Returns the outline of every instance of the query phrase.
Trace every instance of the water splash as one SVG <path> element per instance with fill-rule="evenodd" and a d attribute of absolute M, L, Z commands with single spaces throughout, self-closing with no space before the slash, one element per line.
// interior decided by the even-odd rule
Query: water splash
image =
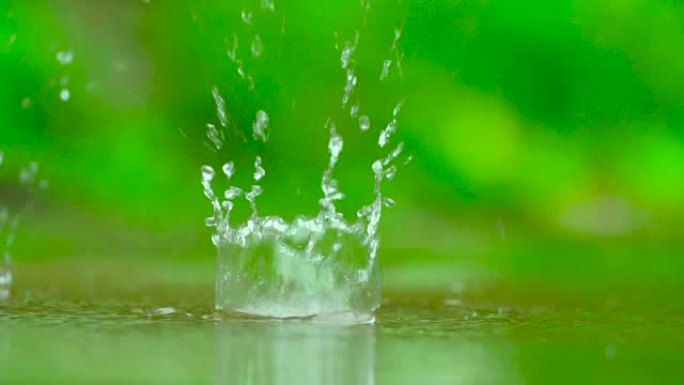
<path fill-rule="evenodd" d="M 393 179 L 397 173 L 395 162 L 403 152 L 404 144 L 400 142 L 379 159 L 372 162 L 370 169 L 374 182 L 372 202 L 360 208 L 355 218 L 350 220 L 337 210 L 335 203 L 345 197 L 334 174 L 336 166 L 343 153 L 344 145 L 343 131 L 331 117 L 322 125 L 329 132 L 328 149 L 329 159 L 321 179 L 322 196 L 319 201 L 320 209 L 316 216 L 296 216 L 291 222 L 276 216 L 259 216 L 256 199 L 264 193 L 260 183 L 266 174 L 261 155 L 254 158 L 253 185 L 246 189 L 230 184 L 236 171 L 233 161 L 225 163 L 221 168 L 230 185 L 221 194 L 213 192 L 212 185 L 216 173 L 213 168 L 205 165 L 201 168 L 203 192 L 212 204 L 213 213 L 205 222 L 214 229 L 212 239 L 219 251 L 220 262 L 217 277 L 217 308 L 234 310 L 257 315 L 279 317 L 302 317 L 352 309 L 372 313 L 379 305 L 377 254 L 380 241 L 378 233 L 383 208 L 393 206 L 395 201 L 382 194 L 383 181 Z M 363 132 L 371 131 L 371 117 L 361 113 L 359 102 L 349 105 L 358 83 L 355 54 L 360 42 L 360 35 L 357 29 L 352 38 L 341 44 L 337 43 L 341 70 L 345 80 L 342 92 L 342 109 L 358 120 L 358 128 Z M 377 135 L 380 149 L 388 146 L 397 130 L 398 118 L 402 105 L 401 101 L 394 106 L 391 119 Z M 267 143 L 270 118 L 265 110 L 259 109 L 252 125 L 253 140 L 259 142 Z M 396 57 L 383 63 L 383 79 L 394 68 L 399 68 L 400 56 L 398 43 L 402 32 L 396 29 L 391 51 Z M 251 215 L 242 223 L 234 223 L 232 216 L 235 207 L 242 196 L 251 209 Z M 227 54 L 243 75 L 244 68 L 238 56 L 238 37 L 234 34 L 232 47 Z M 219 121 L 227 121 L 224 101 L 215 87 L 213 93 Z M 252 57 L 257 58 L 264 53 L 260 35 L 253 35 L 251 47 Z M 242 10 L 242 19 L 247 24 L 252 24 L 252 12 Z M 272 1 L 263 0 L 261 4 L 264 10 L 275 11 Z M 368 0 L 363 5 L 366 13 L 371 5 Z"/>

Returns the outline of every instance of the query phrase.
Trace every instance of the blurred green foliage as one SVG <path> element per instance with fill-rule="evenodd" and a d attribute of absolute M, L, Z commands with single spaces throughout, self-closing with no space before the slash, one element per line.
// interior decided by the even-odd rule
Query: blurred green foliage
<path fill-rule="evenodd" d="M 275 13 L 260 10 L 258 1 L 194 1 L 180 2 L 64 1 L 32 2 L 13 0 L 0 7 L 0 143 L 6 161 L 0 170 L 0 194 L 13 191 L 20 166 L 35 159 L 52 186 L 20 231 L 25 239 L 17 244 L 17 259 L 38 260 L 69 256 L 153 256 L 210 259 L 214 255 L 201 219 L 211 211 L 199 185 L 199 166 L 236 159 L 243 183 L 250 177 L 254 155 L 262 154 L 267 172 L 259 210 L 288 217 L 317 211 L 320 177 L 327 161 L 325 120 L 335 119 L 346 142 L 337 175 L 348 198 L 340 206 L 349 215 L 372 195 L 370 162 L 380 154 L 374 135 L 386 125 L 396 102 L 405 101 L 399 121 L 399 136 L 414 159 L 385 190 L 399 203 L 383 221 L 384 263 L 432 273 L 429 265 L 454 263 L 448 279 L 517 276 L 553 282 L 591 279 L 629 284 L 644 279 L 651 283 L 678 282 L 684 273 L 680 244 L 684 205 L 684 7 L 676 1 L 617 0 L 607 1 L 411 0 L 374 2 L 366 16 L 359 2 L 276 1 Z M 345 78 L 334 43 L 351 39 L 359 31 L 357 94 L 364 112 L 371 116 L 373 134 L 361 135 L 357 123 L 339 108 Z M 211 89 L 216 86 L 226 100 L 230 122 L 225 149 L 214 153 L 207 148 L 206 123 L 218 124 Z M 378 78 L 396 29 L 401 29 L 402 70 L 381 83 Z M 248 140 L 254 113 L 263 108 L 271 117 L 271 137 L 267 145 Z M 257 87 L 251 92 L 227 56 L 235 40 Z M 247 55 L 252 34 L 261 34 L 265 54 L 258 61 Z M 56 57 L 61 52 L 73 53 L 73 61 L 63 66 Z M 254 12 L 250 26 L 241 20 L 242 9 Z M 70 90 L 69 101 L 59 100 L 62 89 Z"/>

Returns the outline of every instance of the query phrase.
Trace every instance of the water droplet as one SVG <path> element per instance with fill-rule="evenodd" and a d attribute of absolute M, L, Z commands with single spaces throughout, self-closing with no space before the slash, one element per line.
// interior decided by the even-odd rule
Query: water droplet
<path fill-rule="evenodd" d="M 217 117 L 222 127 L 227 127 L 227 114 L 225 108 L 225 101 L 220 94 L 218 87 L 213 87 L 212 91 L 212 95 L 214 99 L 216 105 L 217 113 Z"/>
<path fill-rule="evenodd" d="M 354 118 L 356 118 L 357 117 L 359 113 L 360 107 L 358 103 L 357 103 L 353 105 L 350 110 L 350 116 Z"/>
<path fill-rule="evenodd" d="M 403 102 L 400 102 L 394 107 L 393 112 L 393 117 L 396 118 L 398 117 L 399 113 L 400 113 L 403 106 Z"/>
<path fill-rule="evenodd" d="M 380 76 L 380 80 L 385 80 L 388 76 L 390 68 L 391 68 L 392 62 L 391 60 L 385 60 L 383 64 L 383 67 Z"/>
<path fill-rule="evenodd" d="M 397 145 L 397 146 L 383 161 L 384 166 L 388 165 L 402 153 L 404 149 L 404 145 L 403 142 L 402 142 Z"/>
<path fill-rule="evenodd" d="M 259 34 L 255 35 L 252 41 L 251 50 L 253 56 L 258 58 L 262 55 L 263 51 L 263 44 L 261 39 L 259 35 L 257 35 Z"/>
<path fill-rule="evenodd" d="M 336 160 L 341 152 L 343 148 L 344 142 L 341 136 L 337 133 L 335 124 L 331 122 L 330 124 L 331 130 L 331 136 L 329 140 L 328 148 L 332 158 Z"/>
<path fill-rule="evenodd" d="M 384 206 L 389 207 L 391 207 L 395 205 L 395 201 L 393 199 L 389 198 L 383 198 L 382 202 Z"/>
<path fill-rule="evenodd" d="M 73 62 L 73 52 L 69 51 L 61 51 L 56 54 L 56 60 L 62 65 L 67 65 Z"/>
<path fill-rule="evenodd" d="M 27 109 L 32 106 L 32 102 L 31 98 L 27 97 L 26 97 L 22 99 L 21 106 L 23 109 Z"/>
<path fill-rule="evenodd" d="M 269 118 L 268 113 L 262 110 L 258 110 L 256 114 L 256 119 L 253 125 L 253 135 L 254 139 L 259 140 L 266 142 L 267 138 L 267 131 L 269 124 Z"/>
<path fill-rule="evenodd" d="M 220 150 L 222 148 L 223 144 L 223 133 L 216 128 L 215 125 L 211 124 L 207 124 L 207 130 L 206 134 L 216 150 Z"/>
<path fill-rule="evenodd" d="M 215 227 L 216 225 L 216 219 L 213 217 L 209 217 L 205 218 L 205 225 L 208 227 Z"/>
<path fill-rule="evenodd" d="M 385 171 L 384 175 L 386 179 L 391 180 L 396 176 L 397 169 L 396 166 L 392 165 L 386 170 Z"/>
<path fill-rule="evenodd" d="M 383 166 L 381 161 L 379 160 L 375 160 L 372 165 L 372 169 L 376 175 L 381 174 L 383 171 Z"/>
<path fill-rule="evenodd" d="M 232 186 L 225 191 L 224 195 L 225 199 L 230 200 L 232 200 L 239 196 L 243 194 L 243 190 L 237 187 L 233 186 Z"/>
<path fill-rule="evenodd" d="M 241 13 L 241 17 L 244 23 L 249 25 L 250 24 L 252 23 L 252 12 L 246 10 L 242 10 Z"/>
<path fill-rule="evenodd" d="M 248 200 L 252 200 L 256 197 L 260 196 L 263 192 L 263 190 L 261 186 L 257 185 L 253 185 L 250 192 L 246 194 Z"/>
<path fill-rule="evenodd" d="M 226 200 L 222 202 L 222 208 L 228 212 L 231 212 L 234 206 L 233 202 L 229 200 Z"/>
<path fill-rule="evenodd" d="M 342 103 L 343 109 L 347 105 L 357 83 L 357 77 L 355 73 L 354 69 L 348 69 L 346 75 L 346 80 L 343 94 Z"/>
<path fill-rule="evenodd" d="M 259 181 L 264 177 L 266 173 L 265 170 L 262 165 L 262 158 L 258 155 L 255 160 L 255 165 L 254 163 L 255 171 L 253 176 L 255 181 Z"/>
<path fill-rule="evenodd" d="M 33 183 L 38 172 L 38 162 L 30 162 L 28 166 L 20 170 L 19 179 L 20 183 L 26 185 L 30 185 Z"/>
<path fill-rule="evenodd" d="M 384 148 L 388 143 L 391 136 L 396 130 L 396 119 L 393 119 L 388 125 L 381 133 L 378 140 L 378 145 L 382 148 Z"/>
<path fill-rule="evenodd" d="M 262 0 L 261 3 L 261 5 L 262 9 L 270 11 L 275 11 L 275 5 L 273 0 Z"/>
<path fill-rule="evenodd" d="M 367 205 L 365 206 L 363 206 L 357 213 L 357 217 L 361 218 L 362 217 L 366 217 L 370 215 L 372 211 L 372 207 Z"/>
<path fill-rule="evenodd" d="M 71 96 L 69 89 L 65 89 L 67 88 L 61 90 L 59 96 L 62 101 L 66 102 L 70 100 Z"/>
<path fill-rule="evenodd" d="M 231 59 L 234 63 L 237 59 L 238 39 L 237 34 L 233 33 L 233 43 L 231 48 L 227 51 L 227 56 Z"/>
<path fill-rule="evenodd" d="M 0 165 L 2 165 L 4 161 L 4 154 L 1 150 L 0 152 Z"/>
<path fill-rule="evenodd" d="M 362 115 L 359 119 L 359 124 L 361 131 L 368 131 L 370 128 L 370 123 L 371 125 L 370 118 L 366 115 Z"/>
<path fill-rule="evenodd" d="M 359 39 L 359 32 L 360 31 L 356 30 L 354 40 L 345 42 L 344 47 L 341 53 L 340 59 L 341 61 L 341 65 L 343 69 L 347 69 L 351 64 L 353 55 L 358 45 Z"/>
<path fill-rule="evenodd" d="M 222 170 L 225 175 L 228 178 L 226 179 L 230 179 L 233 177 L 234 173 L 234 163 L 232 162 L 227 162 L 222 166 Z"/>
<path fill-rule="evenodd" d="M 207 165 L 204 165 L 201 167 L 202 179 L 203 182 L 207 182 L 212 181 L 215 175 L 215 171 L 214 170 L 211 166 Z"/>

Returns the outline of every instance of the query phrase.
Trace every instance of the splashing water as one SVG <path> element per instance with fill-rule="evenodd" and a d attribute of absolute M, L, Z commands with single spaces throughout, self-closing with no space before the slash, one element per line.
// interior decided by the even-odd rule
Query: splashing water
<path fill-rule="evenodd" d="M 373 202 L 358 209 L 357 217 L 352 222 L 338 212 L 335 203 L 345 197 L 334 175 L 335 168 L 344 150 L 344 139 L 336 122 L 329 118 L 323 126 L 329 132 L 328 149 L 329 159 L 321 180 L 322 197 L 319 202 L 320 210 L 316 216 L 299 216 L 289 222 L 277 216 L 259 216 L 256 199 L 264 192 L 259 183 L 266 177 L 262 156 L 255 156 L 253 178 L 254 183 L 247 191 L 231 184 L 219 195 L 211 188 L 217 173 L 208 164 L 201 168 L 201 182 L 204 194 L 210 200 L 213 210 L 212 216 L 206 219 L 206 224 L 214 229 L 212 240 L 219 253 L 216 308 L 269 317 L 309 317 L 334 314 L 351 314 L 353 319 L 360 322 L 372 322 L 374 310 L 380 305 L 380 282 L 378 274 L 377 257 L 379 242 L 378 230 L 383 208 L 394 205 L 394 200 L 383 196 L 381 187 L 384 180 L 392 180 L 398 171 L 393 162 L 403 153 L 403 143 L 398 144 L 382 158 L 374 161 L 370 168 L 374 179 Z M 342 71 L 345 77 L 341 107 L 346 111 L 358 82 L 355 55 L 360 40 L 358 29 L 352 38 L 337 48 Z M 258 110 L 252 128 L 254 141 L 267 142 L 270 119 L 266 110 Z M 402 102 L 393 108 L 391 121 L 378 134 L 378 144 L 381 149 L 387 147 L 397 129 L 397 122 Z M 369 115 L 361 114 L 360 103 L 353 103 L 348 111 L 351 116 L 358 119 L 358 128 L 363 132 L 371 132 L 371 121 Z M 251 209 L 251 216 L 243 223 L 233 223 L 231 216 L 238 201 L 243 197 Z M 393 68 L 383 63 L 384 78 L 394 67 L 399 71 L 401 57 L 398 47 L 400 32 L 396 31 L 390 52 L 396 54 Z M 221 126 L 225 128 L 228 117 L 218 89 L 214 88 L 212 92 Z M 234 44 L 228 55 L 240 73 L 244 69 L 243 64 L 237 56 L 237 36 L 234 34 Z M 223 165 L 222 172 L 230 183 L 236 171 L 231 160 Z M 256 50 L 252 41 L 252 56 L 258 60 L 263 49 L 261 37 Z M 262 9 L 272 12 L 276 9 L 272 1 L 262 0 Z M 245 23 L 252 23 L 252 13 L 243 9 L 242 18 Z M 223 138 L 212 131 L 210 138 Z M 370 3 L 363 3 L 366 12 Z"/>

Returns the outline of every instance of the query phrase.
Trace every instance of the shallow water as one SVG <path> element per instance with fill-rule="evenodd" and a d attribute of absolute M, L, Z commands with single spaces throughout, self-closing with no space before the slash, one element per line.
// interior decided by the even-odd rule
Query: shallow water
<path fill-rule="evenodd" d="M 464 293 L 404 291 L 394 288 L 386 295 L 375 325 L 339 326 L 300 323 L 227 319 L 211 310 L 211 286 L 190 286 L 170 279 L 163 288 L 129 286 L 129 291 L 101 287 L 92 293 L 93 281 L 78 284 L 56 268 L 51 279 L 39 267 L 34 274 L 50 281 L 61 277 L 74 287 L 64 292 L 31 280 L 31 271 L 24 270 L 25 283 L 17 288 L 12 300 L 0 306 L 0 383 L 148 383 L 277 384 L 425 384 L 670 383 L 681 383 L 684 340 L 684 313 L 675 307 L 616 304 L 597 301 L 588 306 L 554 299 L 553 295 L 541 300 L 503 300 L 504 296 L 482 294 L 475 297 Z"/>

